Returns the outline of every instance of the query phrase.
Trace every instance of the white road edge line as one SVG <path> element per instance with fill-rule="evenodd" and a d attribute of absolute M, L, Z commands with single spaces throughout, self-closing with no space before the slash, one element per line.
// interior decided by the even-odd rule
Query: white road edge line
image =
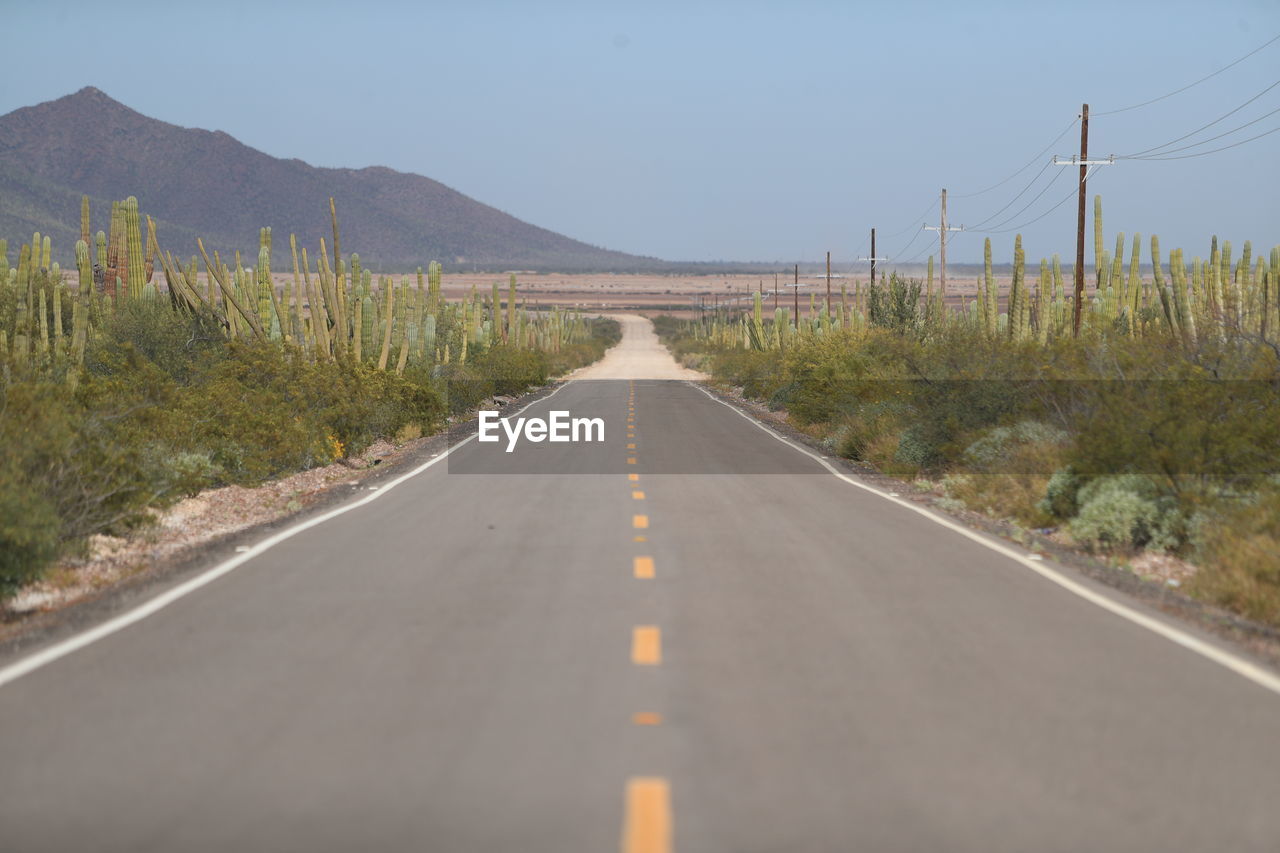
<path fill-rule="evenodd" d="M 158 595 L 135 608 L 110 619 L 92 628 L 54 644 L 0 669 L 0 688 L 26 675 L 143 620 L 173 603 L 229 573 L 275 546 L 304 531 L 379 499 L 397 486 L 427 470 L 476 437 L 473 433 L 413 470 L 370 492 L 366 496 L 304 521 L 268 537 L 212 568 Z M 553 396 L 575 380 L 568 380 L 556 387 L 551 393 L 529 403 L 513 414 L 517 415 Z"/>
<path fill-rule="evenodd" d="M 1280 677 L 1261 666 L 1103 595 L 1068 577 L 1041 562 L 902 498 L 897 497 L 848 476 L 819 455 L 781 435 L 751 416 L 714 395 L 701 386 L 688 383 L 714 401 L 726 407 L 774 438 L 816 461 L 838 479 L 899 505 L 1019 563 L 1039 575 L 1083 599 L 1220 665 L 1272 692 L 1280 695 Z"/>

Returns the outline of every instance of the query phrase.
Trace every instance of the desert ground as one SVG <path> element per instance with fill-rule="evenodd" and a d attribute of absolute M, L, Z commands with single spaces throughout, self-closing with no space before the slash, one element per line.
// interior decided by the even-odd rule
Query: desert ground
<path fill-rule="evenodd" d="M 635 274 L 571 274 L 516 272 L 519 297 L 531 308 L 576 307 L 590 313 L 628 312 L 649 316 L 668 314 L 687 317 L 697 313 L 699 305 L 750 308 L 750 295 L 757 290 L 764 292 L 766 310 L 794 307 L 793 274 L 779 274 L 776 279 L 757 274 L 693 275 Z M 446 273 L 442 276 L 442 290 L 449 301 L 461 300 L 474 289 L 486 297 L 496 281 L 505 300 L 510 272 Z M 947 276 L 948 304 L 958 307 L 962 298 L 967 301 L 975 298 L 981 275 L 962 273 Z M 814 294 L 818 308 L 826 301 L 826 281 L 823 275 L 800 275 L 800 316 L 810 315 L 810 294 Z M 832 274 L 831 287 L 833 305 L 838 303 L 842 284 L 851 300 L 857 283 L 865 287 L 870 276 L 863 274 Z M 292 284 L 292 273 L 273 273 L 273 279 L 281 292 Z M 996 283 L 1002 298 L 1007 296 L 1012 277 L 996 274 Z M 69 287 L 76 287 L 75 271 L 63 271 Z M 163 289 L 163 272 L 157 268 L 153 281 Z M 923 278 L 923 273 L 912 271 L 902 274 L 910 278 Z M 1034 294 L 1037 278 L 1029 272 L 1029 284 Z M 1092 272 L 1086 271 L 1086 286 L 1091 293 Z M 1071 287 L 1070 270 L 1064 271 L 1068 293 Z M 202 292 L 206 284 L 203 273 L 197 277 Z"/>
<path fill-rule="evenodd" d="M 553 274 L 516 273 L 519 294 L 533 306 L 579 306 L 588 311 L 634 312 L 649 316 L 663 313 L 686 315 L 696 313 L 699 303 L 711 307 L 738 299 L 746 306 L 751 293 L 760 289 L 765 295 L 765 309 L 771 311 L 775 306 L 775 279 L 753 275 Z M 504 296 L 509 274 L 446 274 L 442 277 L 442 287 L 449 299 L 458 299 L 468 294 L 473 286 L 484 294 L 496 280 L 502 284 Z M 800 308 L 803 317 L 808 315 L 811 292 L 822 305 L 826 297 L 826 277 L 800 275 Z M 979 279 L 971 275 L 948 276 L 948 300 L 958 305 L 959 297 L 974 298 Z M 779 274 L 777 281 L 777 307 L 794 307 L 793 276 Z M 866 285 L 869 277 L 864 275 L 833 277 L 831 283 L 833 302 L 839 302 L 841 285 L 845 285 L 851 299 L 856 281 Z M 1002 294 L 1006 294 L 1011 280 L 1009 276 L 996 276 Z"/>

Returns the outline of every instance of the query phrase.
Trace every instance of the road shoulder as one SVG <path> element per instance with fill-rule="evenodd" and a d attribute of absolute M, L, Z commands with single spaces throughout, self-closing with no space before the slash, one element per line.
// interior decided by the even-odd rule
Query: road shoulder
<path fill-rule="evenodd" d="M 1280 631 L 1191 598 L 1168 586 L 1145 579 L 1120 566 L 1111 565 L 1094 556 L 1018 526 L 973 511 L 945 506 L 940 495 L 884 474 L 870 466 L 841 458 L 819 441 L 792 426 L 782 413 L 742 396 L 738 389 L 729 390 L 711 383 L 696 383 L 702 390 L 793 443 L 821 456 L 830 466 L 880 492 L 886 492 L 969 529 L 1039 555 L 1066 576 L 1100 585 L 1126 604 L 1140 606 L 1176 620 L 1182 627 L 1193 629 L 1229 647 L 1233 651 L 1276 672 L 1280 672 Z"/>

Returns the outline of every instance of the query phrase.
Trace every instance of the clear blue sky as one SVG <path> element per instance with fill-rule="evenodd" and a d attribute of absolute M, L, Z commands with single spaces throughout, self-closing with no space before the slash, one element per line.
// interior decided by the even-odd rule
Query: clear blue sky
<path fill-rule="evenodd" d="M 600 246 L 671 259 L 788 261 L 820 258 L 829 249 L 839 265 L 866 253 L 866 231 L 878 226 L 881 252 L 905 260 L 929 245 L 929 234 L 902 251 L 941 187 L 949 188 L 952 223 L 980 223 L 1013 198 L 1055 153 L 1071 155 L 1080 141 L 1074 127 L 1024 174 L 981 196 L 958 198 L 998 182 L 1033 158 L 1090 102 L 1090 155 L 1128 154 L 1167 142 L 1214 120 L 1280 79 L 1280 42 L 1187 92 L 1113 117 L 1095 114 L 1154 98 L 1213 72 L 1280 33 L 1280 2 L 1007 3 L 701 2 L 410 2 L 106 3 L 6 0 L 1 113 L 93 85 L 145 114 L 186 126 L 220 129 L 269 154 L 326 166 L 382 165 L 423 174 L 523 219 Z M 1116 230 L 1160 234 L 1162 246 L 1204 254 L 1211 234 L 1261 247 L 1280 243 L 1280 132 L 1235 149 L 1193 159 L 1127 162 L 1100 168 L 1089 189 L 1103 195 L 1109 245 Z M 1023 231 L 1029 258 L 1074 252 L 1074 199 Z M 1009 226 L 1033 219 L 1072 192 L 1071 176 L 1055 165 L 990 227 L 1016 213 L 1053 177 L 1058 182 Z M 1230 117 L 1175 148 L 1234 128 L 1280 107 L 1280 86 Z M 953 235 L 948 255 L 955 262 L 981 259 L 982 235 Z M 1216 147 L 1280 126 L 1279 113 L 1202 148 Z M 1012 257 L 1013 233 L 994 236 L 999 260 Z"/>

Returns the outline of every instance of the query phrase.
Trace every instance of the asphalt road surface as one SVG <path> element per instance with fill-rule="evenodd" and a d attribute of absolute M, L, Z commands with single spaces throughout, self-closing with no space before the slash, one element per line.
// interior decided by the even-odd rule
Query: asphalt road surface
<path fill-rule="evenodd" d="M 627 323 L 632 375 L 570 382 L 523 414 L 544 417 L 553 409 L 606 420 L 603 443 L 467 444 L 352 508 L 245 556 L 242 564 L 148 615 L 27 672 L 0 672 L 0 849 L 11 851 L 726 851 L 1274 851 L 1280 848 L 1280 699 L 1266 680 L 1225 666 L 1217 644 L 1172 624 L 1107 590 L 1103 600 L 1123 602 L 1119 614 L 959 531 L 844 480 L 682 379 L 652 377 L 675 369 L 635 320 Z M 1060 569 L 1088 592 L 1100 589 Z"/>

